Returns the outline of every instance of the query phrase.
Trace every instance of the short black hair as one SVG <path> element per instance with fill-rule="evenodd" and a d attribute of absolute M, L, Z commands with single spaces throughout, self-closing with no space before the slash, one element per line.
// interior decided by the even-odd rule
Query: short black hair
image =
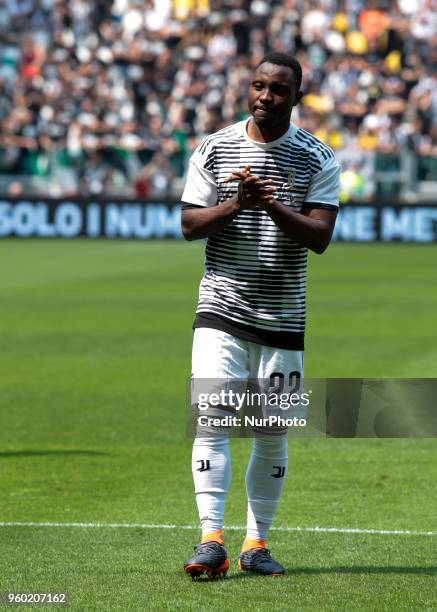
<path fill-rule="evenodd" d="M 258 68 L 264 63 L 269 63 L 282 66 L 286 66 L 292 70 L 295 76 L 296 81 L 297 91 L 299 91 L 301 86 L 302 80 L 302 69 L 301 65 L 297 59 L 290 55 L 278 52 L 273 52 L 264 56 L 263 58 L 259 63 L 257 67 Z"/>

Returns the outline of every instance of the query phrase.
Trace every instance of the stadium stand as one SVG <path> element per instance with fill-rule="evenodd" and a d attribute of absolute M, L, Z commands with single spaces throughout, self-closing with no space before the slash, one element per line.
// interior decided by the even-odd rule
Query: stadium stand
<path fill-rule="evenodd" d="M 42 194 L 60 196 L 116 194 L 135 197 L 179 195 L 189 156 L 201 137 L 246 116 L 245 94 L 251 69 L 269 50 L 294 53 L 304 67 L 304 97 L 294 116 L 296 121 L 334 148 L 343 165 L 342 200 L 368 200 L 376 196 L 394 195 L 409 200 L 431 194 L 437 182 L 437 14 L 433 0 L 268 0 L 69 0 L 9 0 L 0 7 L 0 191 L 7 195 Z"/>

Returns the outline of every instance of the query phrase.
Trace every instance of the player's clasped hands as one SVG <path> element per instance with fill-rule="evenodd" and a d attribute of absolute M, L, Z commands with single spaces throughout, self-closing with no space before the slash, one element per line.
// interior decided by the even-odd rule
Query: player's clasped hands
<path fill-rule="evenodd" d="M 238 201 L 242 209 L 251 208 L 257 205 L 264 205 L 274 203 L 274 193 L 277 189 L 272 184 L 272 179 L 262 180 L 259 176 L 250 174 L 251 169 L 250 165 L 246 165 L 244 169 L 232 171 L 230 175 L 225 179 L 225 183 L 230 182 L 239 181 L 238 194 Z"/>

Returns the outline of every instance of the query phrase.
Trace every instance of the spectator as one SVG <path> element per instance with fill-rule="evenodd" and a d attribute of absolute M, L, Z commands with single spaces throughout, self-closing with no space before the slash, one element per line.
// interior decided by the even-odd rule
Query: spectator
<path fill-rule="evenodd" d="M 436 156 L 437 82 L 434 70 L 437 53 L 437 17 L 432 0 L 271 0 L 74 0 L 10 0 L 0 11 L 3 36 L 0 45 L 0 172 L 17 175 L 29 172 L 50 176 L 61 176 L 56 168 L 69 168 L 68 190 L 83 194 L 105 193 L 106 188 L 133 191 L 136 179 L 143 192 L 164 193 L 185 172 L 188 156 L 200 138 L 245 116 L 245 94 L 251 69 L 267 51 L 274 50 L 294 53 L 303 65 L 306 78 L 303 103 L 298 109 L 298 121 L 337 150 L 346 163 L 345 171 L 363 173 L 373 186 L 370 169 L 374 155 L 397 155 L 405 147 L 422 157 Z"/>

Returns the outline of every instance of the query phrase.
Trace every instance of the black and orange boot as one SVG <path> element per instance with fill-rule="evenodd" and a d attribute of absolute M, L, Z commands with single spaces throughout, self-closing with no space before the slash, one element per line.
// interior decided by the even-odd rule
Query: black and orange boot
<path fill-rule="evenodd" d="M 189 574 L 194 579 L 199 577 L 205 575 L 210 579 L 220 578 L 225 576 L 229 568 L 229 563 L 223 541 L 221 531 L 217 531 L 202 537 L 202 542 L 194 547 L 195 555 L 184 563 L 184 571 Z"/>
<path fill-rule="evenodd" d="M 184 563 L 184 571 L 189 574 L 194 579 L 206 574 L 208 578 L 213 579 L 225 576 L 229 568 L 229 563 L 226 551 L 223 545 L 213 541 L 209 541 L 198 545 L 194 547 L 195 555 Z"/>
<path fill-rule="evenodd" d="M 279 576 L 284 574 L 284 568 L 276 561 L 272 558 L 269 549 L 267 549 L 265 541 L 253 541 L 246 539 L 243 545 L 243 549 L 240 555 L 238 565 L 239 569 L 255 573 L 261 575 Z"/>

